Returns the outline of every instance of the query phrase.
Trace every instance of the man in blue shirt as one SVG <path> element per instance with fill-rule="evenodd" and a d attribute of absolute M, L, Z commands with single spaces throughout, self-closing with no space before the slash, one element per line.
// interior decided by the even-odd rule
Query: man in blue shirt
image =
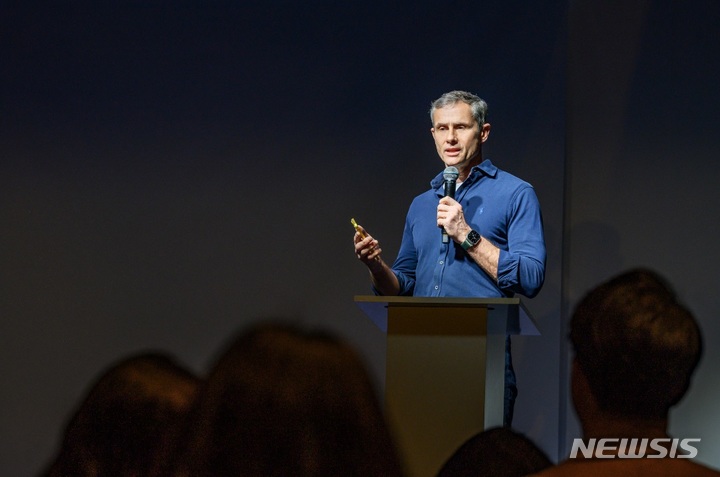
<path fill-rule="evenodd" d="M 356 255 L 369 269 L 374 292 L 381 295 L 398 295 L 464 297 L 510 297 L 517 293 L 533 298 L 543 285 L 546 254 L 539 201 L 531 185 L 497 167 L 489 160 L 483 158 L 482 146 L 489 136 L 491 126 L 487 121 L 487 104 L 476 95 L 462 91 L 453 91 L 443 95 L 432 103 L 430 111 L 432 126 L 431 130 L 438 154 L 446 167 L 454 166 L 458 171 L 456 198 L 445 197 L 443 173 L 439 173 L 431 182 L 431 189 L 414 198 L 407 215 L 400 251 L 392 268 L 382 260 L 379 242 L 360 227 L 354 238 Z M 510 344 L 508 338 L 506 360 L 505 424 L 510 425 L 516 392 L 515 379 L 510 357 Z M 450 237 L 449 244 L 441 240 L 441 229 Z"/>

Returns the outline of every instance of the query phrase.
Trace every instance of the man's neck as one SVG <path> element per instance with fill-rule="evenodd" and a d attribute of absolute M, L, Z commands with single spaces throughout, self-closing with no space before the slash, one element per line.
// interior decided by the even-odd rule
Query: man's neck
<path fill-rule="evenodd" d="M 483 159 L 481 154 L 479 154 L 466 164 L 459 168 L 459 172 L 458 181 L 463 182 L 467 179 L 471 172 L 472 168 L 482 163 Z"/>
<path fill-rule="evenodd" d="M 624 438 L 661 438 L 668 437 L 667 431 L 668 423 L 667 418 L 649 419 L 638 419 L 602 416 L 596 419 L 589 420 L 583 424 L 583 434 L 585 439 L 611 437 Z"/>

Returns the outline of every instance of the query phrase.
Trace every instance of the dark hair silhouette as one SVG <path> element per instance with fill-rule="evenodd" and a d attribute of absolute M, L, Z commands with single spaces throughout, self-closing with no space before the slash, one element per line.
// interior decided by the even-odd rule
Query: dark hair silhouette
<path fill-rule="evenodd" d="M 242 334 L 230 344 L 211 371 L 200 397 L 189 435 L 189 446 L 180 475 L 201 476 L 360 476 L 367 477 L 400 475 L 400 465 L 370 378 L 360 358 L 350 346 L 334 336 L 321 332 L 304 332 L 294 327 L 281 324 L 260 324 Z"/>
<path fill-rule="evenodd" d="M 113 476 L 154 476 L 163 474 L 175 444 L 175 439 L 198 388 L 199 379 L 169 356 L 161 353 L 143 353 L 126 358 L 108 368 L 94 383 L 67 425 L 59 453 L 44 475 L 51 477 L 69 476 L 76 477 Z"/>
<path fill-rule="evenodd" d="M 674 292 L 661 276 L 651 270 L 635 269 L 619 275 L 589 292 L 577 306 L 572 318 L 570 337 L 574 347 L 577 360 L 601 409 L 627 417 L 644 418 L 665 418 L 669 409 L 682 398 L 689 386 L 691 376 L 700 358 L 701 352 L 700 330 L 690 311 L 679 303 Z"/>
<path fill-rule="evenodd" d="M 519 477 L 534 473 L 549 467 L 553 464 L 545 453 L 534 444 L 530 439 L 508 427 L 497 427 L 480 432 L 464 442 L 445 463 L 436 477 Z"/>

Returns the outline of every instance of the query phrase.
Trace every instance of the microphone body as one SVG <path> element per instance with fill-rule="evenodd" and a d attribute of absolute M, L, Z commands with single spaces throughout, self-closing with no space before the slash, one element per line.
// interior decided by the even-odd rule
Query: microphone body
<path fill-rule="evenodd" d="M 444 196 L 449 198 L 455 199 L 456 183 L 459 173 L 456 167 L 450 166 L 444 170 L 443 175 L 444 181 L 443 185 L 444 189 Z M 449 237 L 444 228 L 442 228 L 442 243 L 446 244 L 450 241 Z"/>

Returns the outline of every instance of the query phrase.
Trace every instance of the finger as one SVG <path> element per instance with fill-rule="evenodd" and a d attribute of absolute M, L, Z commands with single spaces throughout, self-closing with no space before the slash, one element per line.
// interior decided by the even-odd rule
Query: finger
<path fill-rule="evenodd" d="M 359 244 L 368 243 L 374 239 L 371 236 L 367 235 L 363 235 L 359 232 L 356 232 L 353 237 L 355 244 Z"/>
<path fill-rule="evenodd" d="M 372 250 L 378 246 L 378 242 L 371 237 L 367 237 L 355 243 L 355 249 L 358 254 L 362 251 L 367 250 L 368 252 Z"/>

